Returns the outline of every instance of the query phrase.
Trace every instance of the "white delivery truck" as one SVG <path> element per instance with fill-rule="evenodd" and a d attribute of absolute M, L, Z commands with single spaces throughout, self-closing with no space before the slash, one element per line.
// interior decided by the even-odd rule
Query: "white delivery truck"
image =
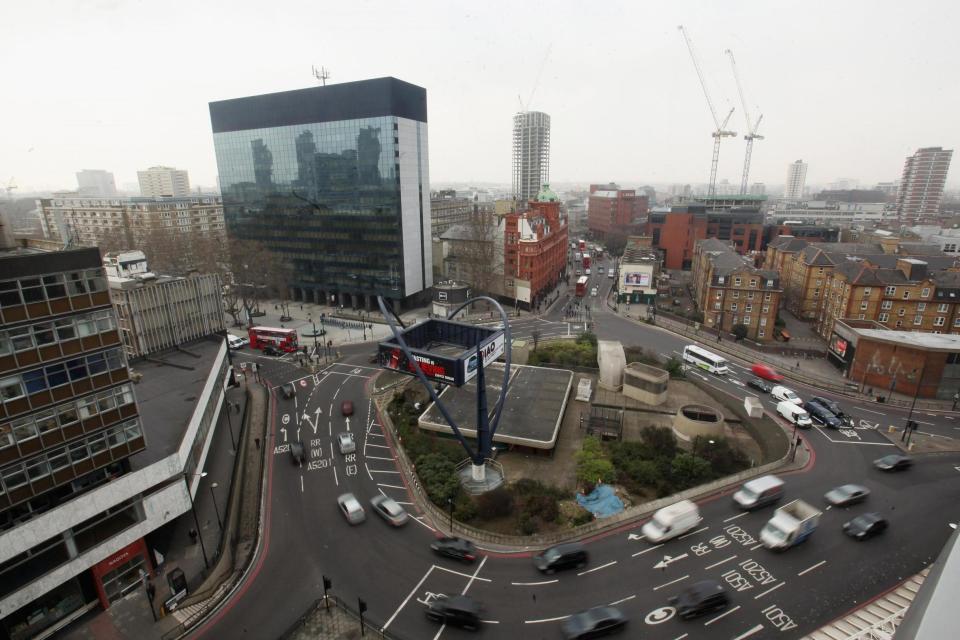
<path fill-rule="evenodd" d="M 760 538 L 765 547 L 772 549 L 783 550 L 803 542 L 817 527 L 822 512 L 802 500 L 796 500 L 776 509 L 773 516 L 760 532 Z"/>
<path fill-rule="evenodd" d="M 648 541 L 657 544 L 681 535 L 695 528 L 702 520 L 697 505 L 689 500 L 683 500 L 677 503 L 659 509 L 653 516 L 642 528 L 642 532 Z"/>
<path fill-rule="evenodd" d="M 781 416 L 792 424 L 804 429 L 812 427 L 812 422 L 808 413 L 801 407 L 788 400 L 783 400 L 777 404 L 777 411 Z"/>

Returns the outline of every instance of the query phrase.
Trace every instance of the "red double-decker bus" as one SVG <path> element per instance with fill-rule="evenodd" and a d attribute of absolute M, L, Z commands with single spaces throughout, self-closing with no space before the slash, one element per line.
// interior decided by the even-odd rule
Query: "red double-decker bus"
<path fill-rule="evenodd" d="M 582 264 L 584 269 L 591 269 L 591 257 L 588 252 L 584 252 L 582 256 Z"/>
<path fill-rule="evenodd" d="M 296 330 L 285 328 L 278 328 L 257 326 L 249 328 L 248 332 L 251 348 L 262 350 L 265 346 L 270 345 L 284 352 L 292 352 L 298 350 L 298 338 Z"/>
<path fill-rule="evenodd" d="M 576 283 L 576 297 L 583 297 L 586 295 L 587 287 L 589 279 L 587 276 L 581 276 Z"/>

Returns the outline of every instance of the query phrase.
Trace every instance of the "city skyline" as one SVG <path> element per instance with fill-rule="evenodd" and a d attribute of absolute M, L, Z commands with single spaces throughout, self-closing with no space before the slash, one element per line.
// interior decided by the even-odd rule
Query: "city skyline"
<path fill-rule="evenodd" d="M 426 88 L 431 96 L 431 173 L 435 183 L 467 182 L 511 184 L 511 116 L 522 108 L 551 114 L 551 175 L 554 183 L 705 183 L 709 173 L 712 121 L 677 26 L 683 23 L 692 37 L 719 112 L 737 107 L 730 122 L 739 135 L 722 141 L 718 181 L 738 182 L 743 159 L 743 119 L 725 49 L 733 49 L 754 119 L 762 112 L 761 139 L 754 147 L 751 182 L 780 185 L 788 164 L 801 156 L 810 166 L 807 183 L 815 186 L 849 176 L 865 186 L 899 179 L 903 158 L 926 146 L 957 147 L 960 136 L 950 123 L 960 98 L 947 79 L 958 48 L 948 29 L 960 12 L 954 5 L 929 2 L 927 11 L 892 3 L 804 4 L 802 13 L 745 1 L 717 7 L 704 3 L 679 3 L 648 17 L 640 7 L 610 5 L 599 15 L 569 3 L 513 8 L 516 20 L 501 21 L 506 5 L 481 10 L 429 2 L 396 18 L 425 46 L 389 50 L 385 31 L 392 26 L 362 19 L 379 12 L 380 3 L 320 9 L 306 3 L 293 3 L 289 10 L 301 17 L 292 25 L 264 26 L 253 3 L 238 3 L 232 10 L 230 35 L 212 33 L 195 47 L 163 47 L 170 29 L 179 28 L 187 4 L 174 2 L 169 13 L 147 15 L 148 9 L 114 3 L 60 5 L 44 2 L 12 8 L 13 15 L 1 28 L 0 50 L 9 60 L 32 45 L 32 34 L 21 26 L 42 23 L 62 46 L 20 58 L 7 77 L 11 97 L 4 105 L 6 152 L 0 162 L 0 182 L 14 181 L 20 191 L 74 188 L 76 171 L 94 167 L 114 173 L 118 186 L 136 181 L 136 170 L 162 163 L 188 170 L 194 185 L 215 186 L 216 168 L 205 104 L 228 97 L 315 86 L 311 65 L 330 68 L 330 84 L 388 76 L 401 77 Z M 185 70 L 158 100 L 155 76 L 142 70 L 160 64 Z M 218 52 L 242 40 L 283 41 L 286 46 L 234 51 L 227 66 Z M 106 84 L 62 71 L 64 50 L 70 50 L 72 67 L 98 67 Z M 115 35 L 135 28 L 140 39 L 135 55 L 119 55 Z M 214 8 L 190 7 L 190 18 L 200 25 L 217 18 Z M 603 22 L 603 37 L 583 25 Z M 950 174 L 947 189 L 960 187 L 960 177 Z M 881 36 L 896 31 L 895 41 Z"/>

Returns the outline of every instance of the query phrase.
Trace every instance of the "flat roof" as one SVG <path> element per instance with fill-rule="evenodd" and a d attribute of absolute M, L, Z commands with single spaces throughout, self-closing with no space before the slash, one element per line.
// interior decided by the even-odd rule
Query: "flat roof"
<path fill-rule="evenodd" d="M 871 329 L 862 329 L 851 327 L 860 337 L 888 343 L 892 343 L 938 351 L 960 352 L 960 335 L 950 334 L 937 334 L 926 332 L 917 332 Z"/>
<path fill-rule="evenodd" d="M 541 449 L 551 449 L 555 446 L 574 378 L 573 371 L 511 364 L 511 373 L 503 413 L 492 441 Z M 441 400 L 465 437 L 476 438 L 476 379 L 459 388 L 448 385 L 440 395 Z M 500 393 L 504 364 L 495 363 L 485 368 L 489 417 L 493 415 L 493 410 Z M 434 403 L 431 403 L 419 418 L 420 428 L 447 434 L 454 433 Z"/>
<path fill-rule="evenodd" d="M 142 375 L 141 381 L 133 386 L 137 401 L 146 441 L 146 449 L 128 458 L 134 470 L 143 468 L 176 452 L 179 448 L 222 343 L 222 338 L 211 336 L 183 345 L 179 348 L 149 355 L 149 359 L 132 360 L 129 365 L 134 372 Z"/>

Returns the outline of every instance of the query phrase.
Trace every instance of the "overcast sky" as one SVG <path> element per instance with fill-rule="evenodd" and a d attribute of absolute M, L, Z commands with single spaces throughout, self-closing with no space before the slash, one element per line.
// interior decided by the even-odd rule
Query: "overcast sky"
<path fill-rule="evenodd" d="M 552 116 L 552 181 L 706 182 L 709 170 L 712 120 L 677 25 L 683 23 L 693 39 L 721 116 L 736 105 L 732 126 L 742 135 L 746 127 L 725 49 L 733 48 L 754 118 L 762 111 L 761 140 L 755 144 L 751 181 L 783 184 L 788 163 L 799 158 L 809 162 L 808 184 L 852 178 L 866 185 L 899 178 L 905 156 L 923 145 L 957 148 L 960 137 L 960 9 L 955 1 L 647 2 L 403 2 L 246 0 L 137 2 L 32 0 L 5 3 L 0 22 L 0 66 L 3 70 L 0 104 L 0 187 L 13 177 L 24 192 L 31 188 L 76 188 L 74 172 L 85 167 L 112 170 L 119 185 L 136 181 L 136 170 L 161 163 L 189 170 L 192 184 L 215 185 L 216 171 L 207 102 L 312 86 L 311 65 L 326 65 L 336 83 L 391 75 L 428 89 L 431 180 L 510 183 L 512 116 L 523 102 Z M 719 178 L 739 183 L 744 144 L 740 137 L 722 145 Z M 948 184 L 960 186 L 960 172 L 954 165 Z"/>

